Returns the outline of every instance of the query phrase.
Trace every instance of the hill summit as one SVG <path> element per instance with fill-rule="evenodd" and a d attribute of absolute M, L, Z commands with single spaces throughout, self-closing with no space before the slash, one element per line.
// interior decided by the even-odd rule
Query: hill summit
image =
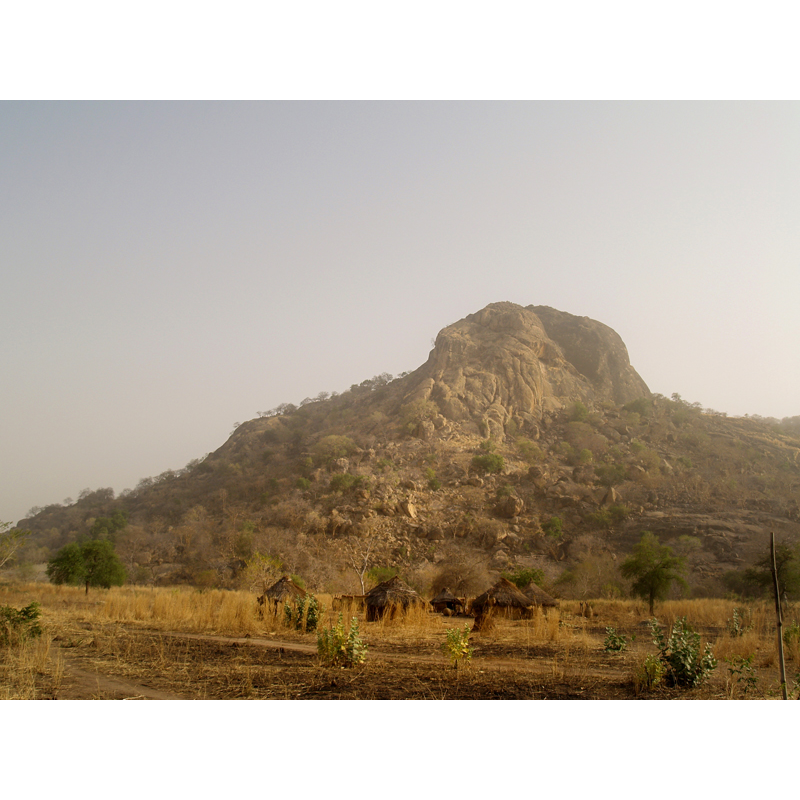
<path fill-rule="evenodd" d="M 622 404 L 650 395 L 648 387 L 632 367 L 623 341 L 612 329 L 587 317 L 579 317 L 544 306 L 523 307 L 509 302 L 493 304 L 440 331 L 428 360 L 408 381 L 407 401 L 433 401 L 447 420 L 483 419 L 489 435 L 502 436 L 509 421 L 514 419 L 522 426 L 539 423 L 544 414 L 554 412 L 577 400 L 590 405 L 601 402 Z"/>

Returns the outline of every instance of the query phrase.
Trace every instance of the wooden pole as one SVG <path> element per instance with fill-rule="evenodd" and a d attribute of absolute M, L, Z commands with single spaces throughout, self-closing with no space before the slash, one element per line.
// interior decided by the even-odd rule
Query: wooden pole
<path fill-rule="evenodd" d="M 771 568 L 773 579 L 777 624 L 778 646 L 780 673 L 782 693 L 784 701 L 788 699 L 783 643 L 783 634 L 782 615 L 776 561 L 774 531 L 771 534 Z"/>

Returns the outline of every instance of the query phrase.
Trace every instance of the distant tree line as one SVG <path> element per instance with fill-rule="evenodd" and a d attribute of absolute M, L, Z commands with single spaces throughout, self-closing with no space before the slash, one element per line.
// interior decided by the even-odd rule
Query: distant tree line
<path fill-rule="evenodd" d="M 363 381 L 359 384 L 353 384 L 348 391 L 342 394 L 335 392 L 330 393 L 323 391 L 314 397 L 307 397 L 299 403 L 300 408 L 310 404 L 336 398 L 349 393 L 355 394 L 372 391 L 388 384 L 395 380 L 402 379 L 411 373 L 406 371 L 397 376 L 385 372 Z M 292 403 L 283 403 L 267 411 L 260 411 L 256 413 L 259 418 L 267 418 L 291 414 L 299 408 Z"/>

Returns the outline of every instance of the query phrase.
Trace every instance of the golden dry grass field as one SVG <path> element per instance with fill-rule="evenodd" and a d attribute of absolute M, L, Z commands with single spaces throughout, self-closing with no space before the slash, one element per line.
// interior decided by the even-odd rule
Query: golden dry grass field
<path fill-rule="evenodd" d="M 563 601 L 558 609 L 538 611 L 529 620 L 494 619 L 485 631 L 470 633 L 472 659 L 455 670 L 442 648 L 449 629 L 471 627 L 474 620 L 413 611 L 390 620 L 367 622 L 357 610 L 360 633 L 369 650 L 364 664 L 348 668 L 324 666 L 317 654 L 317 635 L 288 628 L 281 616 L 259 615 L 254 594 L 236 591 L 125 587 L 85 592 L 80 588 L 35 583 L 0 585 L 0 606 L 23 607 L 36 600 L 41 606 L 41 636 L 0 646 L 0 698 L 5 699 L 618 699 L 760 699 L 780 697 L 774 610 L 767 604 L 738 604 L 728 600 L 665 601 L 655 611 L 664 626 L 683 616 L 711 647 L 718 664 L 707 682 L 695 688 L 648 687 L 644 661 L 656 654 L 645 604 L 626 600 L 594 600 L 592 617 L 583 616 L 578 602 Z M 800 637 L 790 634 L 785 653 L 789 689 L 797 697 L 796 680 L 800 667 Z M 330 596 L 321 595 L 324 627 L 336 623 Z M 609 627 L 628 642 L 619 653 L 606 648 Z M 784 619 L 785 630 L 800 630 L 798 610 L 791 608 Z M 742 619 L 738 636 L 730 631 L 734 608 Z"/>

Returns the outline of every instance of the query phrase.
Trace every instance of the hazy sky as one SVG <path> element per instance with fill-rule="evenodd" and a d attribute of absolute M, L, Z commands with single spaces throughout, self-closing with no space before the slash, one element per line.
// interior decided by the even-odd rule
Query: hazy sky
<path fill-rule="evenodd" d="M 495 301 L 546 305 L 601 321 L 616 330 L 627 344 L 632 363 L 651 389 L 735 415 L 800 416 L 800 263 L 800 103 L 550 102 L 366 102 L 142 103 L 0 102 L 0 363 L 2 379 L 0 520 L 17 521 L 32 506 L 60 502 L 86 488 L 113 487 L 117 492 L 220 447 L 234 426 L 264 410 L 326 391 L 341 391 L 378 373 L 411 371 L 424 362 L 439 329 Z"/>

